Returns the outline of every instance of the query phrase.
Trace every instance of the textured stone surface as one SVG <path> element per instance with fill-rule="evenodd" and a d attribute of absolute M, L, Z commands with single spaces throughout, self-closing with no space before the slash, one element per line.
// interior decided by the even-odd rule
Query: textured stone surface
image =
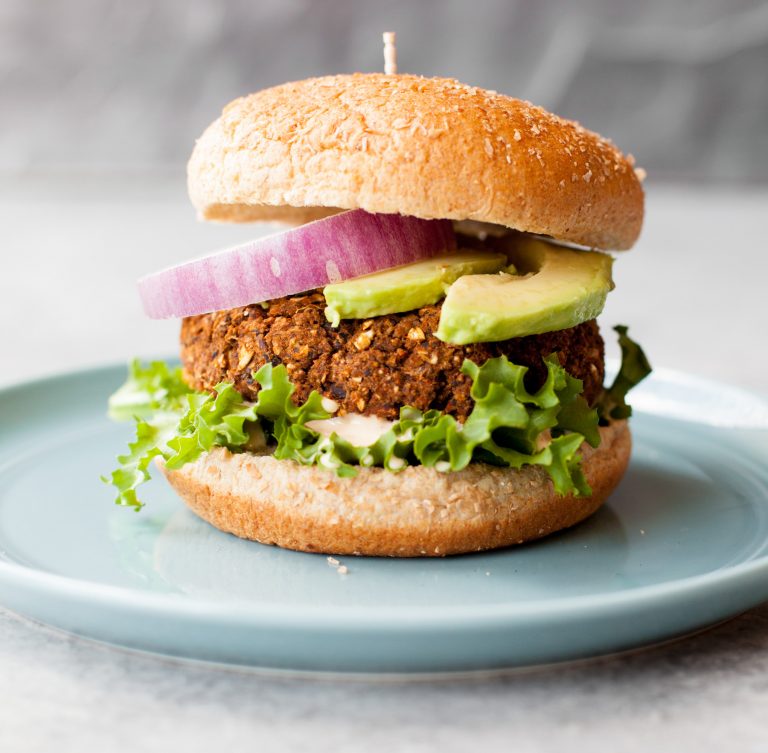
<path fill-rule="evenodd" d="M 683 641 L 621 657 L 502 676 L 433 682 L 370 682 L 271 677 L 252 672 L 177 662 L 89 643 L 30 623 L 0 610 L 0 749 L 17 753 L 103 751 L 149 751 L 182 750 L 186 753 L 208 753 L 212 750 L 268 750 L 346 753 L 360 751 L 464 751 L 471 750 L 561 753 L 565 750 L 604 753 L 766 751 L 764 710 L 768 701 L 768 607 L 762 607 L 708 632 Z"/>

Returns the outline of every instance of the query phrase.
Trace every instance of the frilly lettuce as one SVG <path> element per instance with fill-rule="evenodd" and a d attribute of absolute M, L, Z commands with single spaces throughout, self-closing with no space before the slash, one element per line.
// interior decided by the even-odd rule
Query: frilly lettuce
<path fill-rule="evenodd" d="M 626 403 L 626 396 L 629 391 L 651 373 L 652 368 L 642 348 L 628 336 L 628 327 L 620 325 L 613 328 L 617 332 L 621 351 L 621 361 L 620 368 L 611 386 L 605 389 L 597 406 L 602 424 L 606 424 L 611 420 L 626 419 L 632 415 L 631 406 Z"/>
<path fill-rule="evenodd" d="M 326 437 L 307 427 L 309 421 L 331 417 L 320 394 L 313 391 L 304 403 L 296 406 L 291 397 L 295 389 L 284 366 L 265 365 L 253 376 L 260 386 L 256 402 L 248 402 L 228 383 L 217 384 L 214 394 L 194 392 L 182 381 L 181 370 L 156 361 L 144 367 L 135 360 L 130 367 L 128 381 L 110 398 L 110 416 L 117 419 L 134 416 L 137 434 L 127 453 L 118 457 L 119 468 L 103 479 L 117 489 L 117 504 L 141 508 L 135 489 L 149 478 L 149 463 L 160 456 L 168 469 L 177 469 L 218 445 L 236 452 L 248 450 L 266 438 L 276 458 L 292 460 L 303 465 L 319 465 L 344 477 L 356 475 L 359 467 L 381 467 L 396 473 L 408 465 L 424 465 L 444 472 L 460 470 L 474 460 L 514 468 L 539 464 L 550 476 L 558 494 L 590 495 L 591 491 L 581 469 L 579 449 L 585 440 L 595 448 L 599 443 L 598 423 L 630 415 L 625 393 L 650 371 L 643 351 L 618 327 L 623 358 L 619 374 L 596 408 L 590 408 L 582 396 L 583 383 L 566 372 L 555 356 L 546 357 L 547 377 L 543 385 L 531 394 L 523 382 L 528 369 L 509 362 L 506 357 L 492 358 L 480 366 L 466 359 L 461 369 L 472 381 L 473 410 L 463 424 L 438 410 L 421 411 L 411 407 L 401 408 L 399 419 L 372 445 L 358 448 L 336 434 Z"/>
<path fill-rule="evenodd" d="M 137 416 L 142 417 L 151 416 L 160 411 L 177 411 L 182 407 L 184 397 L 193 391 L 182 379 L 182 371 L 180 367 L 171 367 L 161 361 L 150 362 L 147 366 L 143 366 L 138 359 L 134 359 L 129 365 L 127 381 L 110 397 L 108 403 L 108 416 L 117 421 L 129 420 Z"/>

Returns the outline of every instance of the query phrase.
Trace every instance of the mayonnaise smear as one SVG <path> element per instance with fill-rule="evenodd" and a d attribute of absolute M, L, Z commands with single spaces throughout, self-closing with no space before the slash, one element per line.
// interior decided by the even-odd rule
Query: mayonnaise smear
<path fill-rule="evenodd" d="M 356 447 L 366 447 L 373 444 L 386 432 L 393 426 L 393 422 L 374 416 L 355 414 L 348 414 L 343 416 L 308 421 L 305 425 L 310 429 L 328 438 L 333 432 Z"/>

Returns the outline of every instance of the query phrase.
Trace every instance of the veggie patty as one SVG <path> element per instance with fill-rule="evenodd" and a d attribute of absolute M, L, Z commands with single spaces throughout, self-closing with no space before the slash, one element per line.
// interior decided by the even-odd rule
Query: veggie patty
<path fill-rule="evenodd" d="M 487 359 L 504 355 L 512 362 L 530 368 L 525 385 L 532 391 L 541 386 L 548 372 L 542 358 L 556 352 L 563 367 L 573 376 L 584 381 L 584 396 L 591 405 L 601 393 L 604 374 L 604 344 L 595 320 L 565 330 L 492 343 L 454 345 L 442 342 L 433 335 L 439 324 L 440 304 L 425 307 L 416 311 L 381 316 L 365 320 L 344 320 L 336 329 L 325 319 L 323 294 L 316 292 L 249 306 L 186 318 L 181 329 L 181 354 L 185 379 L 194 389 L 211 391 L 218 382 L 231 382 L 246 399 L 254 400 L 260 388 L 252 376 L 263 364 L 284 364 L 296 390 L 292 399 L 302 403 L 313 389 L 339 403 L 340 413 L 353 412 L 395 420 L 402 406 L 411 406 L 421 410 L 436 409 L 464 420 L 472 410 L 471 380 L 460 371 L 465 358 L 482 365 Z"/>

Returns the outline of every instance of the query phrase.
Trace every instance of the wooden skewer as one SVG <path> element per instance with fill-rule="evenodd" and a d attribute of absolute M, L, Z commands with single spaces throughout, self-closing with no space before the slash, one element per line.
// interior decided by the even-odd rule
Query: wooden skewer
<path fill-rule="evenodd" d="M 395 32 L 383 32 L 384 51 L 385 73 L 387 75 L 393 75 L 397 73 L 396 49 L 395 42 Z"/>

